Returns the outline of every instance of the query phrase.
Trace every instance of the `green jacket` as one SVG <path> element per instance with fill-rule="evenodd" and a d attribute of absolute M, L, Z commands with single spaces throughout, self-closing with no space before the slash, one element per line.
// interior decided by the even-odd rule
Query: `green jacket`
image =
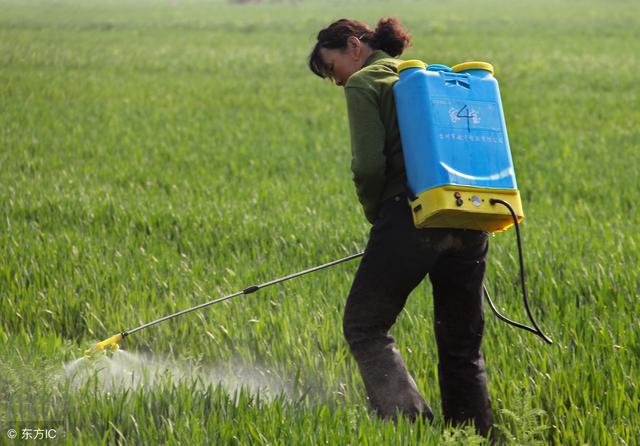
<path fill-rule="evenodd" d="M 406 178 L 392 85 L 398 80 L 397 67 L 401 61 L 393 58 L 381 50 L 376 50 L 366 61 L 363 68 L 351 76 L 347 81 L 344 89 L 346 98 L 351 138 L 352 156 L 351 167 L 358 197 L 363 206 L 365 215 L 369 222 L 374 223 L 383 201 L 405 191 Z"/>

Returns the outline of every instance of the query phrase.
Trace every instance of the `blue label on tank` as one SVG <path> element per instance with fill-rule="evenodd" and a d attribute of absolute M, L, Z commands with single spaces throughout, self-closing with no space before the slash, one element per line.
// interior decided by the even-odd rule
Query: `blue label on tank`
<path fill-rule="evenodd" d="M 445 98 L 434 98 L 432 101 L 432 110 L 434 111 L 436 126 L 464 130 L 471 132 L 474 130 L 487 130 L 499 132 L 501 128 L 501 121 L 498 105 L 494 102 L 467 101 Z"/>

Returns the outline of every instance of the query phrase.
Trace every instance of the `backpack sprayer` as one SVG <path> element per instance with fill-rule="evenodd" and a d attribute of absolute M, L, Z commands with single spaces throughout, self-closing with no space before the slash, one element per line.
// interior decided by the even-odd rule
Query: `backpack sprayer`
<path fill-rule="evenodd" d="M 524 219 L 520 195 L 517 188 L 497 82 L 493 76 L 493 65 L 483 62 L 467 62 L 450 68 L 439 64 L 428 65 L 418 60 L 408 60 L 398 66 L 400 80 L 393 86 L 409 188 L 412 194 L 409 200 L 415 226 L 419 228 L 449 227 L 499 232 L 515 225 L 518 247 L 522 293 L 525 309 L 533 327 L 516 322 L 498 312 L 485 286 L 484 293 L 492 310 L 500 320 L 519 328 L 532 332 L 551 345 L 552 340 L 541 331 L 531 313 L 527 295 L 519 223 Z M 88 356 L 98 351 L 118 349 L 118 343 L 131 334 L 176 317 L 242 295 L 251 294 L 263 288 L 364 256 L 362 252 L 257 285 L 253 285 L 235 293 L 183 310 L 113 336 L 96 344 L 84 353 Z"/>
<path fill-rule="evenodd" d="M 409 189 L 411 193 L 410 202 L 415 226 L 419 228 L 447 227 L 499 232 L 515 226 L 518 246 L 522 292 L 525 309 L 533 328 L 507 318 L 498 312 L 485 286 L 484 293 L 494 313 L 502 320 L 514 326 L 534 333 L 551 345 L 552 340 L 541 331 L 531 313 L 527 296 L 519 223 L 524 219 L 520 195 L 517 187 L 497 80 L 493 76 L 493 66 L 485 62 L 467 62 L 451 67 L 439 64 L 427 65 L 419 60 L 408 60 L 398 65 L 399 79 L 393 87 Z"/>

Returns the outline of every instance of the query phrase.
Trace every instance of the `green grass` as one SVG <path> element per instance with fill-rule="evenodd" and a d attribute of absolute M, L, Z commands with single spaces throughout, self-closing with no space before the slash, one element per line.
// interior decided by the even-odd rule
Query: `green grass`
<path fill-rule="evenodd" d="M 529 289 L 535 315 L 556 343 L 548 347 L 535 337 L 502 324 L 487 311 L 486 356 L 490 391 L 498 420 L 513 444 L 604 445 L 637 444 L 640 425 L 640 331 L 638 210 L 640 115 L 638 91 L 640 8 L 636 1 L 446 2 L 268 2 L 247 6 L 201 1 L 0 1 L 0 42 L 0 419 L 2 427 L 52 419 L 64 434 L 61 443 L 186 444 L 472 444 L 469 431 L 446 429 L 440 414 L 429 285 L 416 289 L 392 332 L 418 385 L 438 416 L 434 425 L 381 422 L 368 413 L 362 384 L 341 333 L 342 309 L 356 262 L 291 281 L 134 334 L 122 344 L 129 351 L 197 368 L 200 379 L 164 380 L 158 385 L 106 391 L 96 375 L 77 388 L 61 377 L 62 365 L 80 356 L 90 344 L 177 310 L 361 250 L 369 230 L 356 200 L 349 171 L 349 138 L 342 91 L 314 77 L 304 65 L 316 32 L 331 21 L 346 15 L 372 23 L 383 15 L 398 15 L 415 39 L 405 57 L 452 65 L 474 59 L 491 61 L 496 67 L 526 219 L 523 229 Z M 514 233 L 492 237 L 487 284 L 503 311 L 525 321 L 518 290 Z M 238 375 L 238 367 L 255 367 L 287 391 L 277 393 L 215 383 L 215 376 Z"/>

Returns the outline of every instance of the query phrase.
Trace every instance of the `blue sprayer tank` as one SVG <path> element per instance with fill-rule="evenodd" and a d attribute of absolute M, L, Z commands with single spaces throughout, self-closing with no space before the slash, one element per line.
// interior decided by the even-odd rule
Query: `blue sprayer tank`
<path fill-rule="evenodd" d="M 502 231 L 515 223 L 507 208 L 489 203 L 492 197 L 508 201 L 514 209 L 520 222 L 523 218 L 522 205 L 517 187 L 497 80 L 493 76 L 493 65 L 483 62 L 468 62 L 451 67 L 437 64 L 426 66 L 422 61 L 410 60 L 398 65 L 399 79 L 393 87 L 409 188 L 413 196 L 409 198 L 416 227 L 453 227 L 484 230 L 490 232 Z"/>

